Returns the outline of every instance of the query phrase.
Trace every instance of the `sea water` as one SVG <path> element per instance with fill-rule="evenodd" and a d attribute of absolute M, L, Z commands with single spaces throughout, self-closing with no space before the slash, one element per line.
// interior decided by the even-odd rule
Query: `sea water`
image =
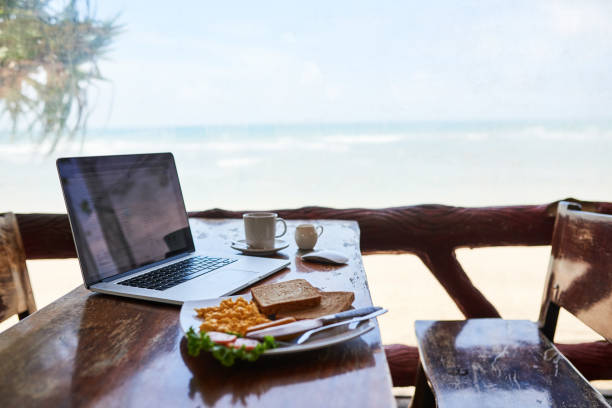
<path fill-rule="evenodd" d="M 75 155 L 97 155 L 168 151 L 174 153 L 188 211 L 217 207 L 231 209 L 258 209 L 291 208 L 309 205 L 344 207 L 381 207 L 427 203 L 473 206 L 543 203 L 569 197 L 590 200 L 612 201 L 612 127 L 611 123 L 542 121 L 537 122 L 446 122 L 215 126 L 165 128 L 90 129 L 82 141 L 64 141 L 50 154 L 48 143 L 37 144 L 25 138 L 11 141 L 9 134 L 0 134 L 0 189 L 2 196 L 0 211 L 65 212 L 55 168 L 56 157 Z"/>

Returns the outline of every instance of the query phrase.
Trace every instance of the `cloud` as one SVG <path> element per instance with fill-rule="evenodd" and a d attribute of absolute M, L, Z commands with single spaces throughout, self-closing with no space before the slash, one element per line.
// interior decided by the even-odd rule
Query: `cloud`
<path fill-rule="evenodd" d="M 101 64 L 102 72 L 114 85 L 114 95 L 101 84 L 102 96 L 90 124 L 105 125 L 110 101 L 114 103 L 109 126 L 146 126 L 294 122 L 439 120 L 555 117 L 610 117 L 609 107 L 612 102 L 612 23 L 612 3 L 585 0 L 578 2 L 563 1 L 535 2 L 519 0 L 515 2 L 474 2 L 470 8 L 460 5 L 413 4 L 377 10 L 356 6 L 347 11 L 340 6 L 325 9 L 324 15 L 307 23 L 293 15 L 267 14 L 255 18 L 211 7 L 200 26 L 169 32 L 156 32 L 153 24 L 139 32 L 140 25 L 125 22 L 132 30 L 128 38 L 119 37 L 116 47 L 121 51 Z M 169 20 L 166 27 L 181 23 Z"/>
<path fill-rule="evenodd" d="M 282 34 L 281 35 L 281 41 L 287 44 L 294 44 L 298 41 L 297 40 L 295 33 L 291 32 L 286 32 Z"/>
<path fill-rule="evenodd" d="M 218 167 L 223 168 L 249 167 L 258 163 L 261 159 L 254 158 L 250 158 L 240 158 L 222 159 L 217 161 L 216 163 Z"/>
<path fill-rule="evenodd" d="M 609 1 L 593 1 L 585 0 L 580 2 L 570 1 L 562 1 L 546 2 L 543 4 L 544 10 L 549 17 L 553 27 L 559 32 L 566 35 L 578 35 L 596 31 L 602 31 L 611 32 L 612 30 L 609 19 L 612 8 Z"/>
<path fill-rule="evenodd" d="M 303 85 L 309 85 L 318 84 L 322 79 L 322 74 L 318 64 L 313 61 L 307 61 L 304 65 L 299 82 Z"/>

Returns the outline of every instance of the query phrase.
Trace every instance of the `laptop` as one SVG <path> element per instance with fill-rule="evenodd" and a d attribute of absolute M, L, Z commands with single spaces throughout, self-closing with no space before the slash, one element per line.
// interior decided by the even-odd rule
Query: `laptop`
<path fill-rule="evenodd" d="M 61 158 L 57 159 L 57 167 L 85 286 L 95 292 L 182 305 L 184 301 L 219 297 L 234 293 L 286 267 L 290 262 L 286 260 L 226 254 L 212 254 L 196 252 L 172 153 L 157 153 L 110 156 Z"/>

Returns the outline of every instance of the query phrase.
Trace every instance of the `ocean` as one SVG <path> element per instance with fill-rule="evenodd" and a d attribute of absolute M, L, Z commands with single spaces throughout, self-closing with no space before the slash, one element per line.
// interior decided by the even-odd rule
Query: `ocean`
<path fill-rule="evenodd" d="M 0 134 L 1 211 L 28 212 L 65 212 L 54 163 L 57 157 L 75 155 L 98 155 L 166 151 L 174 152 L 188 210 L 199 210 L 212 208 L 247 209 L 293 208 L 308 205 L 343 207 L 381 207 L 430 203 L 466 206 L 476 206 L 544 203 L 568 197 L 590 200 L 612 201 L 612 123 L 542 121 L 538 122 L 441 122 L 221 126 L 115 129 L 89 129 L 83 141 L 63 142 L 53 153 L 48 153 L 48 145 L 24 140 L 11 141 L 8 133 Z"/>

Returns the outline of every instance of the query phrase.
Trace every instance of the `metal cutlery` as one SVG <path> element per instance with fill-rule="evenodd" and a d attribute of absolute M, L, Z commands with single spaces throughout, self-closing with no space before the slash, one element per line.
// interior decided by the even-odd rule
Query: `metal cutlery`
<path fill-rule="evenodd" d="M 292 338 L 297 335 L 308 331 L 312 329 L 329 326 L 338 322 L 349 322 L 354 320 L 354 318 L 371 314 L 381 310 L 383 308 L 370 306 L 347 311 L 325 316 L 315 319 L 307 319 L 281 325 L 258 330 L 246 333 L 246 337 L 252 338 L 260 340 L 267 336 L 272 336 L 276 339 L 281 340 Z"/>
<path fill-rule="evenodd" d="M 371 319 L 387 312 L 387 309 L 380 309 L 364 316 L 352 318 L 352 319 L 330 324 L 317 328 L 309 330 L 303 333 L 294 343 L 298 345 L 305 343 L 313 334 L 332 328 L 337 327 L 344 325 L 349 325 L 349 329 L 355 329 L 359 322 Z"/>

